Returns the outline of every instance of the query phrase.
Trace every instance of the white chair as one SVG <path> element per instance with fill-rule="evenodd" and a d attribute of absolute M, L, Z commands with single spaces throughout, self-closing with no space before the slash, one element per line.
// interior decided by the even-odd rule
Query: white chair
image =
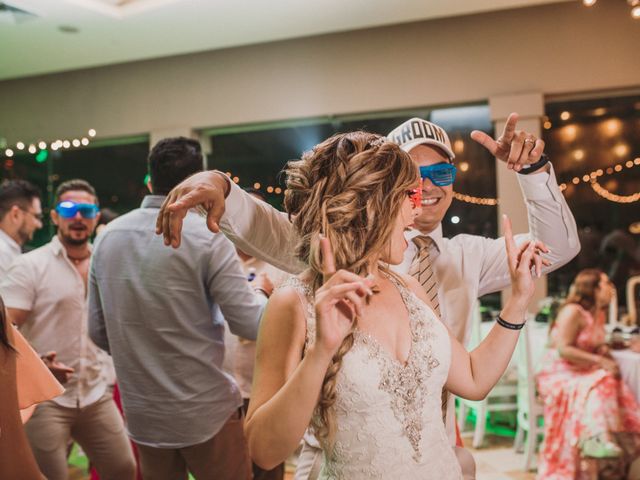
<path fill-rule="evenodd" d="M 627 309 L 630 319 L 631 325 L 636 326 L 640 325 L 637 310 L 636 298 L 635 291 L 636 287 L 640 286 L 640 275 L 634 276 L 628 279 L 626 286 Z"/>
<path fill-rule="evenodd" d="M 487 414 L 494 412 L 517 411 L 517 382 L 513 380 L 510 381 L 507 374 L 492 390 L 483 401 L 474 401 L 458 398 L 459 402 L 458 415 L 458 427 L 462 436 L 465 432 L 465 427 L 468 410 L 475 410 L 476 414 L 476 423 L 473 435 L 473 440 L 472 444 L 473 448 L 478 448 L 482 445 L 486 429 Z M 481 330 L 481 317 L 479 309 L 479 304 L 476 304 L 472 321 L 471 332 L 471 338 L 469 344 L 469 350 L 475 348 L 481 341 L 483 337 Z"/>
<path fill-rule="evenodd" d="M 543 415 L 543 405 L 537 394 L 535 379 L 534 359 L 544 352 L 533 352 L 530 321 L 526 323 L 518 347 L 519 358 L 518 373 L 518 413 L 517 417 L 518 425 L 514 445 L 516 452 L 520 453 L 525 451 L 524 471 L 531 471 L 539 439 L 545 430 L 539 424 L 539 420 Z"/>
<path fill-rule="evenodd" d="M 611 326 L 612 329 L 618 326 L 618 302 L 617 293 L 615 288 L 613 288 L 612 298 L 609 304 L 608 313 L 607 323 Z"/>

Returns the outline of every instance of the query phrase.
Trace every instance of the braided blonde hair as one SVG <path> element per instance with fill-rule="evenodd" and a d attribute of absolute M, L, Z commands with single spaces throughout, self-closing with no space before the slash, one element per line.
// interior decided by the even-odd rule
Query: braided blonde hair
<path fill-rule="evenodd" d="M 289 162 L 285 170 L 287 177 L 284 205 L 300 238 L 295 254 L 310 267 L 312 291 L 316 291 L 322 284 L 322 270 L 319 249 L 319 233 L 324 234 L 332 244 L 337 269 L 343 269 L 365 276 L 370 262 L 388 247 L 394 224 L 408 189 L 415 185 L 418 178 L 417 169 L 407 153 L 381 136 L 361 131 L 332 136 L 304 154 L 300 160 Z M 342 343 L 327 369 L 320 396 L 311 424 L 326 450 L 332 448 L 336 427 L 335 416 L 336 382 L 343 358 L 354 344 L 353 328 Z"/>

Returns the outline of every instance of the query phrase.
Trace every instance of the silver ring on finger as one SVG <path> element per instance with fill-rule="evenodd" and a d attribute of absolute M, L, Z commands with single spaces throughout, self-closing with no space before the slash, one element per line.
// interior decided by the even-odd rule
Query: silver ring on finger
<path fill-rule="evenodd" d="M 526 138 L 524 141 L 525 144 L 529 143 L 533 145 L 534 143 L 535 145 L 535 139 L 533 138 Z"/>

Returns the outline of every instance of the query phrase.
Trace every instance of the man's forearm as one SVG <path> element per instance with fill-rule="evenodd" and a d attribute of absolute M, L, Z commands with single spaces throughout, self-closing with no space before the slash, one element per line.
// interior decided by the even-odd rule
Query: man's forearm
<path fill-rule="evenodd" d="M 282 270 L 295 274 L 300 273 L 306 266 L 296 258 L 294 253 L 297 239 L 293 226 L 285 213 L 279 211 L 267 203 L 254 198 L 235 184 L 229 184 L 230 190 L 226 201 L 225 212 L 220 222 L 220 228 L 229 239 L 243 252 L 260 259 Z"/>
<path fill-rule="evenodd" d="M 528 214 L 529 228 L 532 238 L 542 241 L 549 248 L 550 252 L 544 256 L 551 261 L 552 265 L 543 269 L 547 273 L 563 266 L 576 256 L 580 249 L 575 220 L 558 186 L 552 166 L 548 163 L 548 172 L 534 173 L 528 177 L 518 176 L 526 204 Z"/>

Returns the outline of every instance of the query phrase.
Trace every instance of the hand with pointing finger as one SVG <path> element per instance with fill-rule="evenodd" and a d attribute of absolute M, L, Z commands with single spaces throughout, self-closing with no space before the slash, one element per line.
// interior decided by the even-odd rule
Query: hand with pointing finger
<path fill-rule="evenodd" d="M 485 148 L 498 159 L 507 163 L 507 168 L 520 172 L 524 166 L 534 164 L 540 160 L 543 154 L 545 143 L 544 141 L 525 131 L 516 129 L 519 114 L 511 113 L 508 118 L 503 131 L 501 135 L 495 140 L 485 133 L 481 131 L 475 130 L 471 132 L 471 138 Z"/>
<path fill-rule="evenodd" d="M 547 247 L 541 242 L 527 242 L 519 247 L 515 242 L 510 219 L 505 215 L 503 215 L 503 225 L 505 244 L 512 288 L 512 295 L 510 300 L 516 303 L 521 309 L 525 310 L 534 293 L 535 289 L 533 274 L 535 272 L 539 277 L 542 266 L 548 264 L 547 260 L 541 258 L 539 252 L 548 252 Z"/>
<path fill-rule="evenodd" d="M 329 240 L 322 236 L 320 242 L 322 261 L 323 285 L 316 291 L 315 298 L 316 326 L 316 347 L 324 350 L 332 356 L 336 353 L 345 337 L 349 334 L 357 317 L 361 315 L 367 297 L 373 294 L 371 288 L 373 284 L 372 279 L 362 277 L 346 270 L 340 270 L 336 272 L 334 256 Z"/>

